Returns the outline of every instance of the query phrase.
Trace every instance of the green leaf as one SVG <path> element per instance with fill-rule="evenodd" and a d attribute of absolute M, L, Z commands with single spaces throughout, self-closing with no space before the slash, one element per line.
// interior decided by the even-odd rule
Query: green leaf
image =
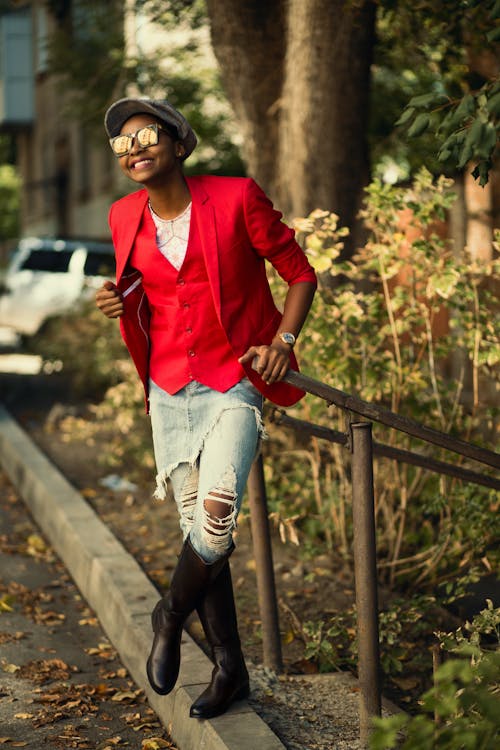
<path fill-rule="evenodd" d="M 415 118 L 413 123 L 408 130 L 408 137 L 415 137 L 419 136 L 425 132 L 429 126 L 430 118 L 428 114 L 422 113 Z"/>
<path fill-rule="evenodd" d="M 486 34 L 487 41 L 491 43 L 496 42 L 500 40 L 500 27 L 496 28 L 491 30 Z"/>
<path fill-rule="evenodd" d="M 398 126 L 402 125 L 408 122 L 413 116 L 415 112 L 415 108 L 413 107 L 407 107 L 396 122 L 395 125 Z"/>
<path fill-rule="evenodd" d="M 492 167 L 492 163 L 491 160 L 483 160 L 479 162 L 471 173 L 475 180 L 479 180 L 479 184 L 483 187 L 488 183 L 489 179 L 489 173 Z"/>
<path fill-rule="evenodd" d="M 495 0 L 495 2 L 491 10 L 490 11 L 490 17 L 494 20 L 500 18 L 500 0 Z"/>
<path fill-rule="evenodd" d="M 437 106 L 445 103 L 448 101 L 448 97 L 444 94 L 432 92 L 432 93 L 423 94 L 412 98 L 409 102 L 407 106 L 410 107 L 425 108 L 429 108 L 432 106 Z"/>
<path fill-rule="evenodd" d="M 469 93 L 462 98 L 456 109 L 456 116 L 458 122 L 473 115 L 476 109 L 476 103 L 474 97 Z"/>
<path fill-rule="evenodd" d="M 450 157 L 452 153 L 449 149 L 445 149 L 441 148 L 438 153 L 438 160 L 443 162 L 448 160 Z"/>
<path fill-rule="evenodd" d="M 500 91 L 489 97 L 487 105 L 488 110 L 491 114 L 499 116 L 500 114 Z"/>
<path fill-rule="evenodd" d="M 497 140 L 497 132 L 492 123 L 489 122 L 484 124 L 484 122 L 479 136 L 478 141 L 475 145 L 475 152 L 478 157 L 486 159 L 491 156 L 495 148 Z"/>

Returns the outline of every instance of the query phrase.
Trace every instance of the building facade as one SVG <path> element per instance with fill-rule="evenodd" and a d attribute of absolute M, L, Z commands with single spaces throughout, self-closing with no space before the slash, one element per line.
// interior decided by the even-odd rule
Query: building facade
<path fill-rule="evenodd" d="M 4 4 L 0 17 L 0 131 L 15 135 L 18 167 L 22 182 L 21 215 L 21 235 L 109 239 L 107 212 L 112 200 L 127 191 L 102 129 L 102 140 L 89 133 L 87 126 L 68 116 L 68 94 L 58 77 L 50 74 L 48 62 L 48 40 L 60 21 L 54 9 L 58 6 L 68 13 L 72 12 L 72 2 L 52 3 L 35 0 L 31 2 L 15 2 Z M 77 5 L 80 13 L 84 2 Z"/>

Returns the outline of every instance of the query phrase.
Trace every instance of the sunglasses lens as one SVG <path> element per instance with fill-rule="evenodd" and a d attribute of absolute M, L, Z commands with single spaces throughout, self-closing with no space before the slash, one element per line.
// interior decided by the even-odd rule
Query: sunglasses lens
<path fill-rule="evenodd" d="M 123 155 L 128 153 L 132 145 L 132 137 L 129 135 L 119 135 L 113 139 L 111 144 L 114 152 L 117 156 Z"/>
<path fill-rule="evenodd" d="M 158 144 L 159 138 L 158 127 L 155 123 L 142 128 L 135 133 L 119 135 L 109 140 L 114 154 L 119 157 L 130 153 L 134 139 L 135 138 L 139 147 L 144 148 Z"/>
<path fill-rule="evenodd" d="M 143 148 L 154 145 L 158 144 L 158 133 L 157 129 L 153 126 L 147 126 L 137 131 L 136 136 L 138 144 Z"/>

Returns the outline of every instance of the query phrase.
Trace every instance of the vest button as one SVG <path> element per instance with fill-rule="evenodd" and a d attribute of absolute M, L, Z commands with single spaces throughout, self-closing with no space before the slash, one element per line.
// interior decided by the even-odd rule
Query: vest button
<path fill-rule="evenodd" d="M 192 329 L 191 327 L 187 327 L 186 330 L 187 333 L 192 333 Z"/>
<path fill-rule="evenodd" d="M 184 309 L 189 309 L 190 305 L 190 304 L 186 302 L 182 304 Z"/>
<path fill-rule="evenodd" d="M 178 280 L 178 284 L 181 285 L 181 286 L 185 284 L 185 280 L 183 278 L 179 278 Z"/>
<path fill-rule="evenodd" d="M 190 357 L 194 357 L 195 356 L 195 352 L 193 350 L 189 350 L 189 355 Z"/>

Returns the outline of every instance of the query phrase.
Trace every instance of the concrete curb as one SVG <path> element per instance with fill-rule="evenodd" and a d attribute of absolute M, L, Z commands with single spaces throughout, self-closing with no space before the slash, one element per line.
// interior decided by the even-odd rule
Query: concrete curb
<path fill-rule="evenodd" d="M 186 632 L 183 638 L 181 671 L 174 691 L 166 697 L 159 696 L 150 689 L 145 671 L 145 665 L 151 641 L 150 613 L 158 599 L 158 593 L 132 556 L 123 547 L 80 494 L 73 488 L 12 418 L 0 403 L 0 462 L 40 527 L 64 563 L 82 594 L 97 615 L 101 624 L 137 685 L 145 691 L 150 704 L 181 750 L 262 750 L 284 750 L 285 746 L 259 716 L 244 702 L 237 703 L 224 715 L 211 720 L 201 721 L 189 718 L 189 707 L 210 679 L 212 664 Z"/>

